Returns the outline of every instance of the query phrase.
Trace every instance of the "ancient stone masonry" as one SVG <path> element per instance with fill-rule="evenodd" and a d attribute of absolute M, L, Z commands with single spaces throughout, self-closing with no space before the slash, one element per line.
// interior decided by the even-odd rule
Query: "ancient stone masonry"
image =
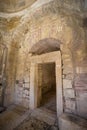
<path fill-rule="evenodd" d="M 27 58 L 25 54 L 24 57 L 24 58 L 20 56 L 20 61 L 18 61 L 18 68 L 17 73 L 16 80 L 15 93 L 16 91 L 15 96 L 15 100 L 17 104 L 19 104 L 24 105 L 24 106 L 29 108 L 29 92 L 30 88 L 29 90 L 30 83 L 30 79 L 29 76 L 30 70 L 29 66 L 31 65 L 29 65 L 28 56 Z M 24 59 L 25 62 L 23 62 Z M 21 69 L 20 67 L 21 64 Z"/>
<path fill-rule="evenodd" d="M 20 103 L 24 105 L 25 107 L 29 108 L 29 82 L 30 81 L 26 82 L 28 80 L 22 81 L 24 80 L 21 81 L 20 79 L 19 81 L 15 81 L 17 82 L 16 85 L 15 92 L 16 90 L 16 96 L 15 94 L 16 102 L 17 104 L 21 104 Z"/>
<path fill-rule="evenodd" d="M 8 48 L 7 63 L 6 72 L 7 78 L 6 99 L 5 104 L 7 105 L 13 103 L 13 102 L 19 104 L 20 104 L 29 108 L 30 98 L 30 69 L 31 65 L 30 63 L 30 59 L 32 55 L 40 55 L 42 51 L 43 52 L 45 53 L 49 52 L 49 48 L 53 47 L 58 49 L 61 53 L 62 64 L 61 69 L 62 67 L 62 78 L 63 100 L 63 108 L 64 112 L 65 112 L 81 116 L 82 117 L 87 119 L 87 102 L 86 104 L 87 96 L 87 29 L 85 24 L 83 27 L 84 22 L 83 21 L 86 16 L 84 10 L 84 3 L 81 1 L 77 1 L 75 4 L 75 0 L 71 1 L 72 0 L 62 0 L 63 2 L 59 0 L 53 0 L 48 3 L 40 6 L 34 10 L 25 9 L 25 13 L 22 11 L 18 13 L 10 14 L 2 16 L 2 13 L 0 13 L 0 36 L 1 34 L 0 40 L 0 44 L 3 42 Z M 31 51 L 34 46 L 36 50 L 39 46 L 40 53 L 38 50 L 38 53 Z M 51 41 L 53 39 L 54 41 L 58 41 L 58 46 Z M 19 2 L 18 6 L 16 6 L 16 10 L 17 8 L 18 10 L 19 4 L 24 4 Z M 50 41 L 50 44 L 47 43 Z M 42 42 L 45 41 L 46 43 Z M 86 12 L 86 7 L 85 10 Z M 58 48 L 59 45 L 59 50 Z"/>

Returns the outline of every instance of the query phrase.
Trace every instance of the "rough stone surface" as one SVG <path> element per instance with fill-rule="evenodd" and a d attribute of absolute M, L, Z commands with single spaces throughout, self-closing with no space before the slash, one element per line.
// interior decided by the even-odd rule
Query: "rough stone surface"
<path fill-rule="evenodd" d="M 79 117 L 74 116 L 66 114 L 63 114 L 59 119 L 59 124 L 60 130 L 87 130 L 87 124 L 86 120 L 82 119 Z"/>
<path fill-rule="evenodd" d="M 1 113 L 0 114 L 0 129 L 3 130 L 12 130 L 16 127 L 27 118 L 30 113 L 27 109 L 21 106 L 13 105 L 15 106 L 10 106 L 10 108 L 6 109 L 7 110 Z"/>
<path fill-rule="evenodd" d="M 36 0 L 31 0 L 33 1 L 29 0 L 16 0 L 18 1 L 14 0 L 9 1 L 11 0 L 0 0 L 0 4 L 1 2 L 0 7 L 0 11 L 3 12 L 14 12 L 19 11 L 27 7 L 32 5 Z"/>
<path fill-rule="evenodd" d="M 76 114 L 76 105 L 75 100 L 70 99 L 66 99 L 68 100 L 65 100 L 65 112 L 74 113 Z"/>
<path fill-rule="evenodd" d="M 41 109 L 36 109 L 33 111 L 31 113 L 28 118 L 27 117 L 25 121 L 24 119 L 24 123 L 23 121 L 19 126 L 15 128 L 15 130 L 19 130 L 23 129 L 23 130 L 27 129 L 32 130 L 58 130 L 58 124 L 56 116 L 53 112 L 43 108 L 39 108 Z M 56 121 L 56 125 L 55 123 Z"/>
<path fill-rule="evenodd" d="M 28 119 L 24 121 L 21 125 L 18 125 L 20 126 L 14 129 L 15 130 L 22 130 L 20 129 L 25 130 L 27 130 L 25 129 L 30 130 L 58 130 L 58 128 L 54 126 L 51 126 L 46 123 L 36 119 L 33 117 L 29 117 Z"/>
<path fill-rule="evenodd" d="M 72 81 L 70 80 L 64 79 L 63 82 L 63 87 L 64 89 L 68 89 L 72 88 Z"/>
<path fill-rule="evenodd" d="M 49 52 L 49 47 L 51 51 L 51 49 L 57 47 L 53 47 L 57 44 L 50 43 L 52 44 L 42 44 L 46 41 L 50 41 L 51 39 L 55 39 L 52 41 L 58 41 L 58 44 L 57 49 L 58 49 L 58 45 L 61 53 L 62 63 L 62 71 L 63 83 L 64 87 L 63 88 L 69 87 L 74 89 L 75 95 L 73 95 L 73 92 L 69 92 L 72 94 L 68 95 L 70 98 L 74 98 L 74 104 L 78 104 L 75 108 L 75 113 L 80 116 L 86 118 L 87 118 L 87 108 L 86 104 L 87 94 L 87 70 L 83 69 L 87 67 L 87 28 L 85 23 L 84 20 L 86 17 L 86 15 L 83 9 L 84 5 L 84 2 L 81 6 L 82 1 L 68 0 L 63 0 L 63 2 L 58 0 L 53 0 L 42 6 L 42 5 L 37 8 L 34 8 L 34 10 L 27 9 L 21 13 L 22 12 L 9 14 L 4 13 L 4 16 L 1 12 L 0 15 L 0 45 L 3 44 L 7 47 L 7 60 L 5 60 L 6 64 L 6 68 L 4 74 L 6 81 L 5 102 L 5 106 L 9 106 L 7 105 L 14 103 L 20 104 L 24 106 L 29 107 L 30 83 L 30 65 L 31 67 L 30 61 L 31 53 L 30 55 L 31 48 L 35 46 L 36 44 L 39 48 L 41 44 L 41 48 L 39 53 L 40 55 L 40 52 L 45 52 L 43 53 Z M 2 64 L 2 50 L 0 46 L 0 64 Z M 65 106 L 68 107 L 68 105 L 63 105 L 65 110 Z M 63 95 L 65 100 L 66 100 L 65 95 L 66 95 L 68 94 Z M 82 93 L 83 97 L 80 96 L 80 93 Z M 0 66 L 0 70 L 4 70 L 1 68 Z M 87 5 L 86 3 L 85 6 Z"/>
<path fill-rule="evenodd" d="M 67 98 L 75 98 L 75 93 L 73 89 L 64 89 L 64 97 Z"/>

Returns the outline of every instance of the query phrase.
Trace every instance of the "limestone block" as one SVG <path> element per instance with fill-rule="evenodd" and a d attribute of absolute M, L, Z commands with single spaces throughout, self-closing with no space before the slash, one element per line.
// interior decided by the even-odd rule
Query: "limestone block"
<path fill-rule="evenodd" d="M 22 98 L 18 98 L 17 101 L 18 102 L 22 102 Z"/>
<path fill-rule="evenodd" d="M 29 77 L 25 77 L 24 79 L 25 83 L 29 82 Z"/>
<path fill-rule="evenodd" d="M 19 88 L 23 88 L 24 84 L 23 86 L 23 83 L 19 83 L 18 86 Z"/>
<path fill-rule="evenodd" d="M 25 85 L 25 88 L 29 88 L 30 86 L 30 84 L 29 83 L 25 83 L 24 87 Z"/>
<path fill-rule="evenodd" d="M 72 88 L 72 81 L 71 80 L 63 79 L 63 87 L 64 89 L 68 88 Z"/>
<path fill-rule="evenodd" d="M 23 91 L 23 87 L 19 87 L 18 89 L 19 91 Z"/>
<path fill-rule="evenodd" d="M 82 73 L 87 73 L 87 67 L 76 67 L 76 70 L 77 74 Z"/>
<path fill-rule="evenodd" d="M 75 96 L 74 89 L 64 89 L 64 97 L 67 98 L 75 98 Z"/>
<path fill-rule="evenodd" d="M 23 106 L 27 108 L 29 107 L 29 100 L 26 100 L 26 98 L 23 102 Z"/>
<path fill-rule="evenodd" d="M 76 107 L 75 103 L 76 104 L 74 100 L 68 99 L 66 100 L 65 101 L 65 107 L 71 111 L 71 112 L 75 112 L 75 105 Z"/>
<path fill-rule="evenodd" d="M 20 92 L 17 96 L 19 100 L 19 97 L 21 99 L 22 98 L 22 94 Z"/>
<path fill-rule="evenodd" d="M 16 91 L 16 95 L 19 94 L 19 91 Z"/>
<path fill-rule="evenodd" d="M 66 74 L 73 73 L 73 69 L 74 68 L 70 67 L 64 65 L 63 72 L 63 74 Z"/>
<path fill-rule="evenodd" d="M 69 80 L 73 80 L 73 73 L 69 73 L 65 75 L 65 78 Z"/>
<path fill-rule="evenodd" d="M 19 93 L 19 97 L 22 98 L 23 97 L 23 93 Z"/>
<path fill-rule="evenodd" d="M 18 87 L 15 87 L 15 92 L 18 93 Z"/>
<path fill-rule="evenodd" d="M 62 58 L 65 59 L 70 59 L 70 55 L 65 53 L 66 54 L 62 54 Z M 64 49 L 64 48 L 63 47 L 63 49 Z"/>
<path fill-rule="evenodd" d="M 23 98 L 27 97 L 26 96 L 25 92 L 24 94 L 23 92 Z"/>
<path fill-rule="evenodd" d="M 79 73 L 75 79 L 75 87 L 78 88 L 83 89 L 87 89 L 87 73 L 81 73 L 80 75 Z"/>
<path fill-rule="evenodd" d="M 29 98 L 29 96 L 26 96 L 27 101 Z"/>
<path fill-rule="evenodd" d="M 63 62 L 64 65 L 72 66 L 72 61 L 69 59 L 64 59 Z"/>
<path fill-rule="evenodd" d="M 26 90 L 24 91 L 25 95 L 28 95 L 30 93 L 28 92 L 30 91 Z"/>

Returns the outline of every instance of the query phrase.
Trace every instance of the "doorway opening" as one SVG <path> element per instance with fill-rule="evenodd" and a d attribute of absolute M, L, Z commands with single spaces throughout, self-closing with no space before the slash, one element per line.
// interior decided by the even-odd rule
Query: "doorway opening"
<path fill-rule="evenodd" d="M 6 109 L 5 104 L 5 100 L 4 102 L 5 97 L 6 85 L 6 70 L 7 56 L 8 50 L 6 46 L 3 44 L 1 44 L 0 47 L 0 113 L 4 111 Z"/>
<path fill-rule="evenodd" d="M 42 92 L 42 75 L 44 75 L 44 73 L 42 73 L 42 67 L 43 65 L 43 69 L 47 70 L 46 67 L 48 68 L 52 68 L 51 67 L 51 66 L 55 66 L 53 68 L 55 69 L 52 69 L 49 71 L 54 70 L 53 72 L 55 76 L 51 76 L 54 77 L 55 77 L 54 80 L 56 79 L 56 85 L 55 85 L 54 85 L 56 89 L 56 106 L 57 116 L 59 117 L 63 112 L 63 105 L 62 90 L 62 76 L 61 61 L 61 55 L 60 51 L 54 51 L 56 52 L 45 53 L 47 54 L 35 55 L 31 56 L 30 60 L 31 60 L 30 76 L 30 104 L 29 102 L 30 109 L 34 109 L 41 106 L 41 102 L 42 102 L 42 104 L 45 97 L 44 93 L 43 95 Z M 48 67 L 49 65 L 50 67 Z M 49 75 L 51 75 L 50 73 Z M 53 83 L 55 84 L 55 82 Z M 42 98 L 43 96 L 44 98 Z"/>
<path fill-rule="evenodd" d="M 46 63 L 38 64 L 38 78 L 39 78 L 38 81 L 38 85 L 40 81 L 41 89 L 41 98 L 40 107 L 45 108 L 54 112 L 56 112 L 56 76 L 55 71 L 56 73 L 55 68 L 55 62 L 51 62 L 53 63 Z M 40 76 L 40 79 L 39 77 Z"/>

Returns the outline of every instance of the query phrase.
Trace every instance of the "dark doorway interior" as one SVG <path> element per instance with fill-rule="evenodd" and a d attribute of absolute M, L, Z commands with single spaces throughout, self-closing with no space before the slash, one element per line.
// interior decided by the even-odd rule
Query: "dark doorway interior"
<path fill-rule="evenodd" d="M 39 64 L 40 70 L 39 68 L 40 76 L 39 74 L 40 78 L 41 85 L 41 89 L 42 93 L 41 91 L 42 95 L 41 102 L 40 106 L 50 110 L 56 112 L 56 80 L 55 67 L 55 63 L 46 63 L 44 64 Z"/>

